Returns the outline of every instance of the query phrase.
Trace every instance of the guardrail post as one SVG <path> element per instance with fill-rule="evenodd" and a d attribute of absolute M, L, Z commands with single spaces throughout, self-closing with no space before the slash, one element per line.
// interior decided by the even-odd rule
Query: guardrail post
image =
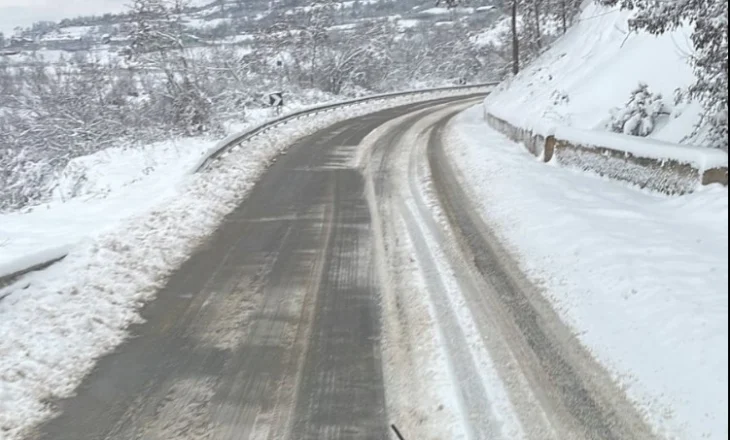
<path fill-rule="evenodd" d="M 550 135 L 546 137 L 543 153 L 543 162 L 550 162 L 553 156 L 556 143 L 556 139 L 554 135 Z"/>

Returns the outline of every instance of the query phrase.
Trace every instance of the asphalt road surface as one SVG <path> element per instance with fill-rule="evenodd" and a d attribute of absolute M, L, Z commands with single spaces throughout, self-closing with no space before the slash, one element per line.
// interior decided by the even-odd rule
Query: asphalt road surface
<path fill-rule="evenodd" d="M 418 239 L 416 226 L 398 230 L 392 219 L 402 218 L 407 226 L 422 223 L 448 245 L 446 253 L 459 263 L 461 291 L 476 320 L 486 348 L 511 368 L 500 371 L 528 439 L 650 439 L 652 435 L 632 406 L 562 324 L 538 292 L 524 280 L 483 221 L 472 211 L 469 199 L 444 154 L 440 134 L 451 116 L 476 100 L 474 95 L 409 105 L 341 122 L 297 142 L 269 169 L 243 203 L 173 276 L 142 313 L 146 323 L 132 327 L 132 337 L 100 361 L 71 398 L 54 403 L 57 415 L 31 432 L 28 439 L 67 440 L 220 440 L 395 439 L 389 424 L 402 422 L 407 440 L 424 438 L 417 431 L 418 423 L 401 420 L 406 414 L 387 404 L 387 394 L 383 352 L 384 312 L 385 295 L 397 295 L 398 274 L 385 275 L 392 248 L 382 244 L 409 233 L 420 259 L 438 265 L 425 242 Z M 435 277 L 424 294 L 434 302 L 440 327 L 449 333 L 458 391 L 472 411 L 464 420 L 471 439 L 503 439 L 486 387 L 473 379 L 479 368 L 468 355 L 458 321 L 440 302 L 440 282 Z M 409 211 L 402 202 L 419 190 L 411 170 L 399 168 L 399 158 L 427 165 L 450 231 L 434 220 L 425 202 Z M 354 161 L 367 134 L 398 117 L 398 122 L 379 136 L 365 166 Z M 423 142 L 412 145 L 404 136 L 421 129 Z M 398 371 L 406 383 L 412 371 Z"/>

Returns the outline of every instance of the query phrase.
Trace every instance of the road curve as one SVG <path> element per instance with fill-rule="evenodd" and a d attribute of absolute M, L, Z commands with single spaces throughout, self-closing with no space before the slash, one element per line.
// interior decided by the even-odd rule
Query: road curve
<path fill-rule="evenodd" d="M 361 439 L 388 438 L 388 429 L 380 354 L 379 291 L 373 268 L 372 233 L 362 174 L 348 163 L 362 139 L 377 126 L 404 113 L 453 100 L 449 98 L 392 109 L 339 123 L 297 142 L 266 173 L 242 205 L 229 215 L 216 233 L 169 279 L 165 288 L 141 311 L 146 323 L 131 328 L 133 337 L 99 361 L 72 398 L 55 403 L 59 415 L 30 432 L 27 438 L 55 440 L 142 439 Z"/>
<path fill-rule="evenodd" d="M 407 439 L 618 439 L 651 439 L 653 434 L 603 370 L 585 351 L 534 288 L 523 277 L 471 205 L 444 153 L 440 134 L 450 118 L 480 96 L 470 95 L 412 104 L 341 122 L 296 142 L 264 175 L 245 200 L 170 279 L 155 299 L 141 310 L 146 322 L 132 327 L 132 337 L 99 361 L 73 397 L 52 403 L 57 416 L 28 432 L 28 440 L 224 440 L 393 439 L 389 424 L 397 423 Z M 440 401 L 430 378 L 448 364 L 447 390 L 456 404 Z M 437 337 L 444 357 L 429 357 Z M 500 406 L 497 390 L 504 388 L 509 404 Z M 491 379 L 484 374 L 487 356 L 495 372 Z"/>

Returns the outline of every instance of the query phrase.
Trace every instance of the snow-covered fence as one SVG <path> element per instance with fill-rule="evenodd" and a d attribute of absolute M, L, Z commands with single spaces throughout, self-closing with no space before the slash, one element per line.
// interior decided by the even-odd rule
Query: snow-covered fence
<path fill-rule="evenodd" d="M 583 130 L 566 127 L 542 127 L 537 125 L 529 129 L 520 127 L 494 115 L 484 108 L 484 117 L 490 126 L 516 142 L 523 143 L 531 153 L 546 162 L 553 162 L 563 166 L 597 173 L 606 177 L 631 183 L 640 187 L 673 195 L 689 194 L 702 185 L 717 183 L 728 186 L 728 154 L 721 150 L 676 144 L 621 134 Z"/>
<path fill-rule="evenodd" d="M 207 166 L 217 159 L 223 156 L 232 148 L 254 138 L 258 135 L 298 119 L 309 117 L 322 113 L 359 105 L 376 103 L 380 101 L 384 103 L 400 98 L 412 97 L 420 101 L 425 101 L 431 98 L 435 99 L 440 97 L 466 95 L 472 93 L 487 92 L 495 83 L 485 84 L 445 87 L 384 94 L 364 97 L 343 102 L 319 106 L 299 111 L 262 124 L 249 130 L 229 136 L 218 143 L 209 151 L 201 159 L 191 171 L 198 172 L 205 170 Z M 64 258 L 69 250 L 60 248 L 44 253 L 34 255 L 29 258 L 24 258 L 11 266 L 0 269 L 0 288 L 11 283 L 21 276 L 32 271 L 42 269 Z"/>

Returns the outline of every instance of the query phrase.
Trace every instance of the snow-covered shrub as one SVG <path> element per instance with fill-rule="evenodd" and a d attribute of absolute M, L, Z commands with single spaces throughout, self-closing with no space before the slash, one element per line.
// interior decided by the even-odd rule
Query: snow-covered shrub
<path fill-rule="evenodd" d="M 637 88 L 632 91 L 629 99 L 624 108 L 616 108 L 611 111 L 611 120 L 608 127 L 614 132 L 643 137 L 648 136 L 654 129 L 657 117 L 663 114 L 667 114 L 663 100 L 662 95 L 653 93 L 649 89 L 647 84 L 640 83 Z"/>

